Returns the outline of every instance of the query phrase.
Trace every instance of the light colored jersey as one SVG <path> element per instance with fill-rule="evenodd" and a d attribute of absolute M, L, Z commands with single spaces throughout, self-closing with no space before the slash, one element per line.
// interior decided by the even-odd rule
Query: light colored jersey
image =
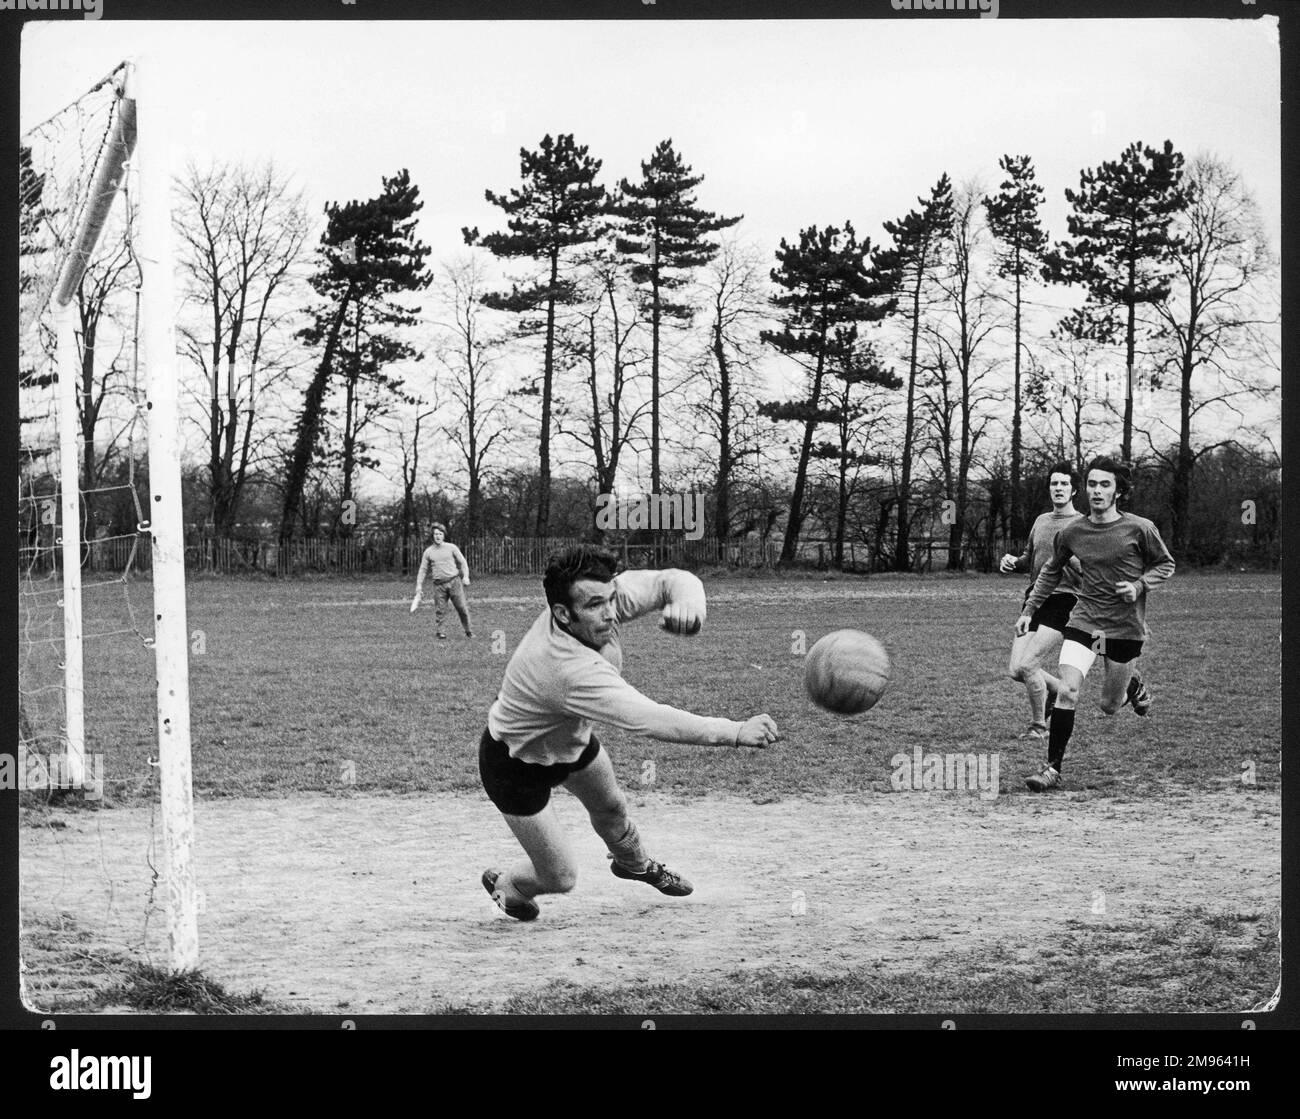
<path fill-rule="evenodd" d="M 538 616 L 507 664 L 499 694 L 488 714 L 488 728 L 493 737 L 507 745 L 510 755 L 527 762 L 546 764 L 575 761 L 590 742 L 593 721 L 664 741 L 713 745 L 734 745 L 742 724 L 729 719 L 703 717 L 651 700 L 621 678 L 622 654 L 618 635 L 598 652 L 560 628 L 548 607 Z M 667 604 L 698 602 L 702 617 L 705 593 L 699 579 L 686 571 L 626 571 L 615 578 L 614 606 L 619 624 L 661 608 Z"/>
<path fill-rule="evenodd" d="M 423 585 L 426 574 L 436 582 L 446 581 L 458 576 L 464 579 L 469 577 L 467 562 L 458 547 L 445 541 L 442 545 L 431 545 L 424 551 L 417 577 L 417 588 Z"/>
<path fill-rule="evenodd" d="M 1030 589 L 1036 581 L 1042 567 L 1052 557 L 1056 535 L 1060 529 L 1083 515 L 1071 506 L 1067 512 L 1058 514 L 1054 509 L 1039 515 L 1033 523 L 1025 550 L 1016 560 L 1015 570 L 1030 574 Z M 1069 566 L 1063 571 L 1058 590 L 1067 593 L 1077 593 L 1077 575 L 1073 567 Z"/>
<path fill-rule="evenodd" d="M 1054 554 L 1042 569 L 1022 612 L 1031 615 L 1053 592 L 1071 556 L 1077 557 L 1081 566 L 1076 604 L 1069 619 L 1070 627 L 1116 639 L 1145 640 L 1149 635 L 1145 620 L 1145 606 L 1148 589 L 1173 575 L 1176 566 L 1155 525 L 1144 517 L 1122 512 L 1118 520 L 1099 525 L 1082 516 L 1057 532 Z M 1139 584 L 1139 595 L 1134 603 L 1125 602 L 1114 588 L 1120 580 Z"/>

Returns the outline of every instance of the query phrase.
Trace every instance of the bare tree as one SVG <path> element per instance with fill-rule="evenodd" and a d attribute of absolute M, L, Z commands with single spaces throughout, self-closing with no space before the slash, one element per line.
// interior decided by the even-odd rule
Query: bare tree
<path fill-rule="evenodd" d="M 713 483 L 715 533 L 724 556 L 734 523 L 733 494 L 737 473 L 747 461 L 754 463 L 763 451 L 758 412 L 760 329 L 769 323 L 766 265 L 764 255 L 754 246 L 726 238 L 702 279 L 701 292 L 709 317 L 707 352 L 691 366 L 698 391 L 690 408 L 702 424 L 711 448 L 716 447 L 716 472 Z"/>
<path fill-rule="evenodd" d="M 599 250 L 589 256 L 577 287 L 578 297 L 570 324 L 561 331 L 560 344 L 567 358 L 581 374 L 581 385 L 575 397 L 561 393 L 556 406 L 557 430 L 588 450 L 598 493 L 613 493 L 621 460 L 639 433 L 639 421 L 651 402 L 632 399 L 639 366 L 645 361 L 645 352 L 635 343 L 636 335 L 645 325 L 626 264 Z"/>
<path fill-rule="evenodd" d="M 1043 417 L 1046 422 L 1035 427 L 1040 443 L 1052 449 L 1052 457 L 1071 460 L 1082 475 L 1086 447 L 1097 442 L 1092 432 L 1114 426 L 1096 415 L 1107 398 L 1107 384 L 1102 370 L 1106 355 L 1082 328 L 1078 313 L 1062 320 L 1051 332 L 1045 345 L 1043 362 L 1031 355 L 1025 390 L 1025 402 L 1031 412 Z M 1114 415 L 1115 409 L 1108 406 L 1107 411 Z"/>
<path fill-rule="evenodd" d="M 441 267 L 432 288 L 439 305 L 438 325 L 440 333 L 433 350 L 442 371 L 435 382 L 452 412 L 440 430 L 455 448 L 468 480 L 465 525 L 465 534 L 472 537 L 482 532 L 482 496 L 494 446 L 499 448 L 509 442 L 511 411 L 508 395 L 499 382 L 498 367 L 504 346 L 503 335 L 491 330 L 484 300 L 487 278 L 483 262 L 478 256 L 463 256 Z"/>
<path fill-rule="evenodd" d="M 949 526 L 948 570 L 963 569 L 962 548 L 970 494 L 970 479 L 978 445 L 992 418 L 987 409 L 990 396 L 986 382 L 994 364 L 983 353 L 984 344 L 998 325 L 994 300 L 986 279 L 988 233 L 983 221 L 983 190 L 976 184 L 967 184 L 953 195 L 948 267 L 935 273 L 935 286 L 942 295 L 940 306 L 924 327 L 932 356 L 921 391 L 948 501 L 955 503 L 950 516 L 942 519 Z"/>
<path fill-rule="evenodd" d="M 287 178 L 270 163 L 254 169 L 227 163 L 203 170 L 191 164 L 177 184 L 181 199 L 174 222 L 181 248 L 179 258 L 187 298 L 195 304 L 195 313 L 179 324 L 181 350 L 203 374 L 206 390 L 200 397 L 206 428 L 211 517 L 216 535 L 228 535 L 237 519 L 241 493 L 263 455 L 262 445 L 270 433 L 267 403 L 294 368 L 290 353 L 292 296 L 309 228 L 301 192 L 292 192 Z"/>
<path fill-rule="evenodd" d="M 418 401 L 413 408 L 409 436 L 404 422 L 397 431 L 401 461 L 403 496 L 401 510 L 401 569 L 404 576 L 410 573 L 412 566 L 412 554 L 411 541 L 413 534 L 418 536 L 415 512 L 416 500 L 416 488 L 420 467 L 421 429 L 423 422 L 436 414 L 437 405 L 431 407 Z"/>
<path fill-rule="evenodd" d="M 128 417 L 105 435 L 101 421 L 107 419 L 114 398 L 130 395 L 136 348 L 136 296 L 139 272 L 126 231 L 131 221 L 130 216 L 114 222 L 101 239 L 101 249 L 87 267 L 76 293 L 78 360 L 78 419 L 82 450 L 81 484 L 85 522 L 82 528 L 82 539 L 94 539 L 99 508 L 96 494 L 113 468 L 118 447 L 133 429 Z"/>
<path fill-rule="evenodd" d="M 1186 170 L 1187 207 L 1175 220 L 1174 280 L 1168 299 L 1156 305 L 1157 389 L 1171 381 L 1178 403 L 1176 428 L 1164 419 L 1165 410 L 1159 408 L 1143 433 L 1154 455 L 1173 469 L 1171 546 L 1175 554 L 1185 550 L 1189 539 L 1191 482 L 1197 459 L 1232 442 L 1231 437 L 1193 447 L 1194 429 L 1198 419 L 1215 421 L 1215 431 L 1223 431 L 1223 420 L 1244 420 L 1242 408 L 1249 398 L 1261 399 L 1278 391 L 1263 372 L 1275 367 L 1277 316 L 1264 308 L 1266 282 L 1274 275 L 1275 261 L 1269 249 L 1257 205 L 1233 166 L 1211 154 L 1200 154 Z"/>

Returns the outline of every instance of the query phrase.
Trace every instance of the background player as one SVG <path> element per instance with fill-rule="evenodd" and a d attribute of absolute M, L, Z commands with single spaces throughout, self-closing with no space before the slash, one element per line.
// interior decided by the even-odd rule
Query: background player
<path fill-rule="evenodd" d="M 1137 715 L 1147 715 L 1152 699 L 1133 666 L 1149 633 L 1145 620 L 1145 602 L 1148 589 L 1173 575 L 1175 563 L 1151 520 L 1118 510 L 1117 501 L 1128 494 L 1130 479 L 1127 467 L 1108 456 L 1095 457 L 1084 473 L 1089 513 L 1058 531 L 1053 556 L 1043 567 L 1016 626 L 1017 635 L 1028 633 L 1033 614 L 1055 589 L 1071 556 L 1079 559 L 1078 599 L 1065 632 L 1059 667 L 1060 684 L 1050 722 L 1048 760 L 1042 772 L 1025 779 L 1032 792 L 1058 787 L 1065 752 L 1073 727 L 1081 684 L 1098 655 L 1103 656 L 1105 669 L 1100 702 L 1102 711 L 1109 716 L 1131 701 Z"/>
<path fill-rule="evenodd" d="M 432 527 L 432 544 L 424 551 L 417 576 L 416 592 L 410 609 L 413 614 L 422 602 L 424 581 L 427 573 L 434 582 L 434 600 L 437 639 L 446 639 L 443 622 L 446 604 L 449 600 L 457 612 L 467 638 L 473 638 L 465 590 L 470 583 L 468 564 L 460 550 L 453 544 L 445 543 L 446 526 L 436 522 Z"/>
<path fill-rule="evenodd" d="M 480 742 L 479 765 L 485 789 L 528 856 L 503 871 L 487 869 L 481 883 L 505 913 L 526 922 L 539 916 L 535 896 L 571 891 L 576 881 L 577 862 L 549 800 L 552 788 L 562 784 L 586 807 L 593 828 L 609 849 L 614 876 L 648 883 L 671 897 L 692 893 L 691 883 L 648 857 L 609 759 L 591 729 L 592 720 L 665 741 L 708 745 L 764 747 L 778 738 L 776 723 L 764 713 L 742 723 L 722 718 L 706 718 L 649 700 L 621 678 L 620 623 L 661 609 L 664 629 L 681 634 L 696 634 L 706 618 L 704 589 L 697 576 L 678 570 L 625 572 L 615 577 L 617 557 L 599 548 L 579 545 L 551 557 L 543 580 L 548 606 L 529 629 L 512 656 Z"/>
<path fill-rule="evenodd" d="M 1014 638 L 1008 669 L 1011 678 L 1024 683 L 1030 711 L 1030 725 L 1020 738 L 1041 740 L 1047 737 L 1047 720 L 1060 680 L 1044 671 L 1046 666 L 1054 663 L 1075 599 L 1078 560 L 1072 559 L 1057 588 L 1034 614 L 1027 633 Z M 1025 550 L 1019 557 L 1008 553 L 1002 557 L 999 568 L 1002 573 L 1027 572 L 1031 578 L 1024 594 L 1027 601 L 1041 568 L 1051 556 L 1055 537 L 1060 528 L 1081 516 L 1072 503 L 1078 485 L 1077 472 L 1070 462 L 1062 461 L 1050 467 L 1048 488 L 1052 509 L 1037 517 L 1031 529 Z"/>

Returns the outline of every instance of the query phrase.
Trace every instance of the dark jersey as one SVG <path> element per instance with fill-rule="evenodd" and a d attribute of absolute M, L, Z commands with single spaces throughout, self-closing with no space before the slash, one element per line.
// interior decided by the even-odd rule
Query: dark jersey
<path fill-rule="evenodd" d="M 1015 561 L 1015 571 L 1028 573 L 1030 578 L 1029 590 L 1031 590 L 1044 564 L 1051 558 L 1055 537 L 1061 528 L 1083 515 L 1071 506 L 1067 512 L 1059 514 L 1053 509 L 1038 516 L 1033 524 L 1025 550 Z M 1061 583 L 1057 589 L 1062 592 L 1075 593 L 1076 573 L 1072 565 L 1063 570 Z"/>
<path fill-rule="evenodd" d="M 1153 522 L 1131 513 L 1121 513 L 1117 520 L 1098 525 L 1085 516 L 1070 522 L 1057 533 L 1052 559 L 1045 563 L 1022 612 L 1032 615 L 1057 586 L 1071 557 L 1077 557 L 1081 566 L 1075 591 L 1078 599 L 1070 618 L 1070 626 L 1092 634 L 1102 633 L 1113 639 L 1145 640 L 1149 634 L 1145 620 L 1146 591 L 1173 575 L 1175 564 Z M 1114 587 L 1121 580 L 1138 584 L 1139 592 L 1136 602 L 1126 603 Z"/>

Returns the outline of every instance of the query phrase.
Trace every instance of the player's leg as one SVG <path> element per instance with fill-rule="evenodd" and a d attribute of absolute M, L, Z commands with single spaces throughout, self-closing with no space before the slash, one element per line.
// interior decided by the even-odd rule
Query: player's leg
<path fill-rule="evenodd" d="M 1040 625 L 1014 640 L 1008 673 L 1025 686 L 1031 716 L 1029 729 L 1019 737 L 1027 739 L 1041 739 L 1047 737 L 1047 719 L 1060 685 L 1059 678 L 1047 671 L 1047 665 L 1055 665 L 1063 637 L 1059 630 Z"/>
<path fill-rule="evenodd" d="M 618 784 L 609 756 L 593 738 L 596 751 L 587 763 L 573 772 L 564 783 L 566 789 L 575 795 L 587 810 L 592 827 L 605 843 L 613 860 L 611 869 L 617 877 L 644 881 L 671 896 L 684 896 L 692 892 L 693 886 L 685 879 L 651 859 L 645 850 L 635 823 L 628 817 L 626 797 Z"/>
<path fill-rule="evenodd" d="M 1152 704 L 1152 698 L 1138 666 L 1138 661 L 1141 654 L 1143 642 L 1138 639 L 1111 643 L 1111 654 L 1130 662 L 1131 672 L 1123 703 L 1132 705 L 1135 714 L 1144 717 L 1148 715 Z"/>
<path fill-rule="evenodd" d="M 1045 722 L 1049 721 L 1058 695 L 1062 687 L 1060 677 L 1054 674 L 1059 664 L 1059 656 L 1063 643 L 1063 634 L 1061 629 L 1041 625 L 1036 634 L 1037 638 L 1030 651 L 1030 655 L 1036 660 L 1046 691 Z"/>
<path fill-rule="evenodd" d="M 528 763 L 511 757 L 507 747 L 485 730 L 479 745 L 479 769 L 484 788 L 523 848 L 528 859 L 513 864 L 504 871 L 489 868 L 482 876 L 483 885 L 506 914 L 525 921 L 537 917 L 539 910 L 532 898 L 545 893 L 562 893 L 571 890 L 576 882 L 576 863 L 563 830 L 549 804 L 551 789 L 563 772 L 552 767 Z"/>
<path fill-rule="evenodd" d="M 577 865 L 571 847 L 550 803 L 540 811 L 526 816 L 502 813 L 503 817 L 527 855 L 527 859 L 510 865 L 503 874 L 500 884 L 508 894 L 530 900 L 540 894 L 567 893 L 575 887 L 577 878 Z"/>
<path fill-rule="evenodd" d="M 1031 650 L 1035 644 L 1039 630 L 1035 629 L 1014 639 L 1008 666 L 1008 676 L 1024 685 L 1030 713 L 1029 729 L 1020 737 L 1041 739 L 1046 737 L 1047 731 L 1044 712 L 1047 698 L 1047 688 L 1040 671 L 1031 661 Z"/>
<path fill-rule="evenodd" d="M 593 828 L 605 843 L 615 861 L 626 868 L 638 872 L 644 870 L 648 860 L 635 825 L 628 816 L 626 797 L 617 782 L 609 756 L 596 743 L 596 749 L 585 765 L 571 773 L 563 785 L 577 797 L 587 811 Z"/>
<path fill-rule="evenodd" d="M 1064 636 L 1060 657 L 1056 698 L 1049 725 L 1047 763 L 1041 772 L 1026 778 L 1026 785 L 1033 791 L 1039 792 L 1058 786 L 1066 749 L 1074 728 L 1076 710 L 1082 683 L 1096 657 L 1086 637 L 1078 631 L 1068 631 Z"/>
<path fill-rule="evenodd" d="M 472 632 L 466 595 L 461 578 L 457 577 L 448 585 L 449 598 L 459 617 L 466 636 L 472 637 Z"/>
<path fill-rule="evenodd" d="M 1030 663 L 1037 665 L 1047 692 L 1045 711 L 1045 721 L 1049 718 L 1061 686 L 1060 680 L 1048 669 L 1057 665 L 1064 638 L 1064 631 L 1068 628 L 1070 615 L 1078 599 L 1074 595 L 1057 592 L 1051 595 L 1033 617 L 1037 624 L 1036 637 L 1028 652 Z"/>
<path fill-rule="evenodd" d="M 434 590 L 434 607 L 435 613 L 436 635 L 439 639 L 445 639 L 444 624 L 445 609 L 449 598 L 449 593 L 447 585 L 442 583 L 435 583 Z"/>
<path fill-rule="evenodd" d="M 1105 654 L 1106 671 L 1100 700 L 1102 711 L 1107 715 L 1115 714 L 1126 704 L 1132 702 L 1136 713 L 1146 715 L 1150 705 L 1150 697 L 1137 670 L 1137 658 L 1140 653 L 1142 642 L 1133 640 L 1114 640 L 1107 643 Z"/>

